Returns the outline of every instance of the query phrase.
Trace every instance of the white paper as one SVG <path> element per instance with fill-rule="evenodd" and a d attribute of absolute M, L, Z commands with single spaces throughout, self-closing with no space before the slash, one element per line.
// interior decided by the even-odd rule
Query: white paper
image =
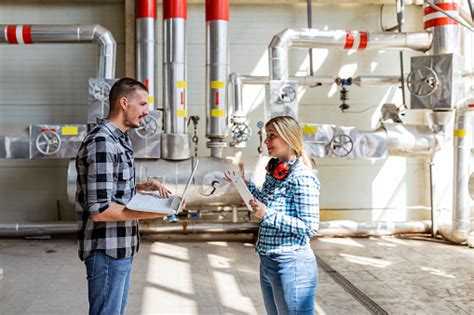
<path fill-rule="evenodd" d="M 181 198 L 177 196 L 172 196 L 168 198 L 162 198 L 157 194 L 148 193 L 144 193 L 138 192 L 130 201 L 126 206 L 130 210 L 150 212 L 164 214 L 174 214 L 177 212 L 179 204 L 180 204 Z"/>
<path fill-rule="evenodd" d="M 251 205 L 250 207 L 249 201 L 253 199 L 254 198 L 244 181 L 241 177 L 237 176 L 231 176 L 232 182 L 236 188 L 246 205 L 249 210 L 252 210 Z"/>

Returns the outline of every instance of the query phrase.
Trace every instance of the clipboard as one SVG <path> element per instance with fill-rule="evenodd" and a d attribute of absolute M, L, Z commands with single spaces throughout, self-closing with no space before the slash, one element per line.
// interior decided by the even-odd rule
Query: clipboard
<path fill-rule="evenodd" d="M 237 176 L 230 176 L 232 181 L 232 182 L 239 193 L 244 202 L 248 209 L 252 211 L 252 209 L 249 203 L 249 201 L 253 199 L 254 198 L 244 181 L 241 177 Z"/>

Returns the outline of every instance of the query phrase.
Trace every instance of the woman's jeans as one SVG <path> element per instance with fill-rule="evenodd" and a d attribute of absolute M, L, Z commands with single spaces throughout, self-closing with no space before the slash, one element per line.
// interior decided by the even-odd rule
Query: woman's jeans
<path fill-rule="evenodd" d="M 108 256 L 102 251 L 94 251 L 85 259 L 85 263 L 87 272 L 89 304 L 89 315 L 108 314 L 124 314 L 127 302 L 132 263 L 133 258 L 131 257 L 120 259 L 116 259 Z"/>
<path fill-rule="evenodd" d="M 315 296 L 318 278 L 317 269 L 317 263 L 314 254 L 310 247 L 296 251 L 283 253 L 264 255 L 260 254 L 260 282 L 267 314 L 274 315 L 279 314 L 314 314 L 314 310 Z"/>

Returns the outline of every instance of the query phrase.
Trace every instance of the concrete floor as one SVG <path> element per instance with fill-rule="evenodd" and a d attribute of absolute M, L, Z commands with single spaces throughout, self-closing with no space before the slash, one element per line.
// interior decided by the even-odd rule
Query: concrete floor
<path fill-rule="evenodd" d="M 312 246 L 320 258 L 350 281 L 390 314 L 472 314 L 474 307 L 474 249 L 435 242 L 384 237 L 380 238 L 322 238 L 313 241 Z M 251 243 L 216 241 L 162 241 L 144 240 L 140 251 L 134 262 L 131 289 L 127 314 L 265 314 L 258 282 L 258 260 Z M 0 239 L 0 314 L 87 314 L 87 292 L 84 266 L 77 257 L 74 238 L 45 240 Z M 317 314 L 371 314 L 320 268 L 317 307 Z"/>

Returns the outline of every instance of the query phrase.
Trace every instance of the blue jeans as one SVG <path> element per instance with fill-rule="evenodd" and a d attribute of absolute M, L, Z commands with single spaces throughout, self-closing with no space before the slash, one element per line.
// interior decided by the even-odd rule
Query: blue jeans
<path fill-rule="evenodd" d="M 132 262 L 133 258 L 131 257 L 120 259 L 113 258 L 108 256 L 102 251 L 94 251 L 84 261 L 86 266 L 88 285 L 89 311 L 89 315 L 104 314 L 108 315 L 117 314 L 124 314 L 127 303 L 131 272 Z"/>
<path fill-rule="evenodd" d="M 260 255 L 260 282 L 266 310 L 267 314 L 273 315 L 288 314 L 314 314 L 314 308 L 315 296 L 318 278 L 317 269 L 317 262 L 311 248 L 295 251 L 276 254 Z"/>

